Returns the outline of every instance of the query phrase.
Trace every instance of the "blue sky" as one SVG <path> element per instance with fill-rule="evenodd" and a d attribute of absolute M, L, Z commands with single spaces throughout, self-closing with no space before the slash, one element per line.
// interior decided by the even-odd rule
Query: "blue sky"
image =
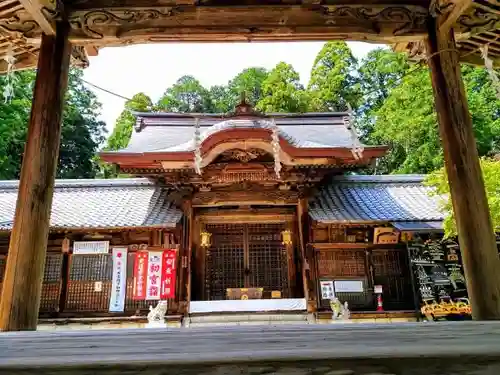
<path fill-rule="evenodd" d="M 110 47 L 100 50 L 98 56 L 90 58 L 90 67 L 85 70 L 84 77 L 87 81 L 126 97 L 132 97 L 135 93 L 144 92 L 154 100 L 159 98 L 167 87 L 171 85 L 180 77 L 187 74 L 195 76 L 206 87 L 218 84 L 225 84 L 246 67 L 259 66 L 271 69 L 281 60 L 293 65 L 298 72 L 304 85 L 308 82 L 311 68 L 315 57 L 323 45 L 323 42 L 288 42 L 286 43 L 179 43 L 138 45 L 123 47 Z M 103 105 L 101 118 L 106 122 L 108 131 L 112 131 L 116 120 L 123 108 L 124 100 L 96 89 L 89 87 L 95 92 Z M 359 42 L 348 42 L 355 56 L 361 58 L 378 45 Z"/>

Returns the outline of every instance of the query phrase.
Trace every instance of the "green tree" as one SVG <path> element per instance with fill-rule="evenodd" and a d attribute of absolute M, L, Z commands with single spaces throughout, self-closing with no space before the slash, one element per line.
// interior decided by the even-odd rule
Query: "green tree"
<path fill-rule="evenodd" d="M 135 122 L 135 117 L 132 112 L 149 112 L 154 109 L 152 101 L 145 93 L 139 93 L 134 95 L 131 99 L 125 103 L 125 107 L 116 121 L 115 126 L 111 135 L 108 139 L 106 150 L 118 150 L 127 147 L 131 137 Z"/>
<path fill-rule="evenodd" d="M 68 85 L 65 101 L 61 134 L 60 154 L 57 172 L 57 178 L 94 178 L 99 168 L 94 161 L 94 156 L 104 137 L 105 129 L 104 123 L 98 120 L 100 105 L 95 95 L 82 82 L 82 71 L 77 69 L 71 69 L 69 74 Z M 35 73 L 29 70 L 15 73 L 14 97 L 10 103 L 0 102 L 0 179 L 15 179 L 19 178 L 31 106 Z M 5 77 L 0 77 L 0 91 L 6 85 Z"/>
<path fill-rule="evenodd" d="M 71 69 L 69 74 L 68 89 L 66 94 L 65 107 L 63 115 L 63 124 L 61 132 L 61 142 L 57 175 L 58 178 L 94 178 L 100 168 L 95 161 L 94 157 L 99 147 L 104 141 L 105 127 L 105 123 L 97 119 L 100 113 L 101 106 L 93 92 L 86 87 L 81 79 L 83 75 L 83 71 L 79 69 Z"/>
<path fill-rule="evenodd" d="M 388 144 L 391 148 L 388 156 L 382 159 L 378 169 L 378 173 L 429 173 L 443 166 L 443 158 L 434 105 L 434 100 L 428 69 L 420 69 L 403 78 L 401 84 L 392 90 L 383 104 L 375 114 L 375 124 L 371 135 L 373 143 Z M 484 69 L 463 66 L 462 72 L 465 85 L 477 143 L 480 156 L 490 155 L 498 152 L 500 140 L 499 115 L 500 103 Z"/>
<path fill-rule="evenodd" d="M 358 118 L 357 125 L 360 135 L 364 141 L 370 143 L 370 136 L 373 130 L 375 114 L 385 102 L 392 90 L 399 85 L 402 78 L 409 70 L 410 66 L 405 54 L 401 53 L 396 53 L 386 48 L 378 48 L 369 52 L 365 58 L 361 61 L 358 71 L 362 98 L 357 112 Z"/>
<path fill-rule="evenodd" d="M 227 86 L 221 85 L 217 85 L 210 87 L 209 92 L 212 104 L 212 109 L 214 113 L 226 113 L 232 110 L 234 107 L 233 103 L 234 101 L 231 96 L 230 92 Z"/>
<path fill-rule="evenodd" d="M 342 41 L 335 41 L 326 43 L 315 59 L 308 88 L 311 100 L 310 105 L 310 110 L 318 112 L 343 111 L 347 109 L 348 102 L 353 108 L 357 108 L 360 100 L 360 89 L 356 73 L 357 62 L 347 44 Z"/>
<path fill-rule="evenodd" d="M 269 75 L 269 73 L 266 69 L 257 67 L 251 67 L 244 70 L 237 75 L 229 82 L 228 87 L 231 102 L 229 103 L 231 111 L 239 102 L 241 97 L 241 93 L 245 91 L 246 99 L 251 105 L 256 106 L 263 96 L 263 83 Z"/>
<path fill-rule="evenodd" d="M 482 171 L 493 228 L 500 229 L 500 162 L 496 160 L 483 158 L 480 162 Z M 444 228 L 446 237 L 457 235 L 456 223 L 454 219 L 452 204 L 449 193 L 449 188 L 447 176 L 444 167 L 428 175 L 424 183 L 428 186 L 432 186 L 436 190 L 431 194 L 437 194 L 444 197 L 443 201 L 442 208 L 445 213 Z"/>
<path fill-rule="evenodd" d="M 198 113 L 212 113 L 214 109 L 209 90 L 203 87 L 199 81 L 192 76 L 187 75 L 178 79 L 176 83 L 165 91 L 164 95 L 160 99 L 158 105 L 162 110 L 169 112 Z"/>
<path fill-rule="evenodd" d="M 257 109 L 264 112 L 275 112 L 298 113 L 307 111 L 308 103 L 308 97 L 306 92 L 300 81 L 299 75 L 289 63 L 279 62 L 276 66 L 269 74 L 262 84 L 262 91 L 263 97 L 257 104 Z"/>

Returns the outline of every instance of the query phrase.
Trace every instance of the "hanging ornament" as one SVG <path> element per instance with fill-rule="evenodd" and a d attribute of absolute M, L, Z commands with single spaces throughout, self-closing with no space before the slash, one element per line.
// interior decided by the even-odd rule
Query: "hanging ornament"
<path fill-rule="evenodd" d="M 274 163 L 274 170 L 278 179 L 280 179 L 280 172 L 282 168 L 280 158 L 280 153 L 281 149 L 279 141 L 279 130 L 276 124 L 274 118 L 272 121 L 272 129 L 271 140 L 272 138 L 271 144 L 273 149 Z"/>
<path fill-rule="evenodd" d="M 10 45 L 6 54 L 3 58 L 7 63 L 7 71 L 5 79 L 5 86 L 3 91 L 4 101 L 6 104 L 11 102 L 12 98 L 14 95 L 14 85 L 17 79 L 14 74 L 13 70 L 16 60 L 13 54 L 12 45 Z"/>
<path fill-rule="evenodd" d="M 200 131 L 199 118 L 196 118 L 195 122 L 194 141 L 194 168 L 196 173 L 200 175 L 201 175 L 201 167 L 202 159 L 200 147 L 201 139 Z"/>
<path fill-rule="evenodd" d="M 361 159 L 363 156 L 364 147 L 360 142 L 354 124 L 354 120 L 353 111 L 349 103 L 347 103 L 348 111 L 348 116 L 343 116 L 343 123 L 350 133 L 352 142 L 351 151 L 355 159 Z"/>
<path fill-rule="evenodd" d="M 487 70 L 494 88 L 495 89 L 497 98 L 500 100 L 500 80 L 494 69 L 493 65 L 493 61 L 488 57 L 488 45 L 484 45 L 484 46 L 480 48 L 481 53 L 484 60 L 485 66 Z"/>

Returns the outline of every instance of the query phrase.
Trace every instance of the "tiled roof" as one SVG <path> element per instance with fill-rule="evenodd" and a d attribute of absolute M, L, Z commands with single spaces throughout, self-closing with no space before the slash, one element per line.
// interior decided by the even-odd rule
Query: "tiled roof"
<path fill-rule="evenodd" d="M 119 152 L 135 153 L 150 152 L 172 152 L 189 151 L 194 149 L 193 139 L 195 126 L 195 120 L 189 115 L 166 113 L 137 113 L 137 131 L 134 131 L 128 146 Z M 344 124 L 343 117 L 349 115 L 345 113 L 308 113 L 306 114 L 276 114 L 274 120 L 280 131 L 281 136 L 286 139 L 296 147 L 316 148 L 321 147 L 340 147 L 351 148 L 353 144 L 352 134 Z M 272 125 L 268 119 L 245 120 L 241 119 L 231 119 L 223 120 L 219 117 L 202 117 L 199 121 L 202 139 L 224 129 L 239 127 L 252 128 L 268 128 Z M 268 118 L 272 118 L 273 114 L 267 114 Z"/>
<path fill-rule="evenodd" d="M 444 219 L 444 214 L 439 210 L 443 197 L 430 195 L 433 189 L 422 184 L 424 176 L 416 175 L 389 175 L 387 176 L 345 176 L 336 178 L 330 183 L 322 188 L 314 198 L 309 201 L 309 212 L 312 219 L 322 222 L 359 222 L 391 222 L 440 221 Z"/>
<path fill-rule="evenodd" d="M 182 218 L 182 212 L 174 206 L 167 199 L 167 190 L 152 183 L 145 179 L 116 179 L 112 180 L 56 180 L 51 217 L 51 228 L 109 228 L 132 227 L 173 227 Z M 16 204 L 18 185 L 18 181 L 0 181 L 0 230 L 11 230 Z"/>

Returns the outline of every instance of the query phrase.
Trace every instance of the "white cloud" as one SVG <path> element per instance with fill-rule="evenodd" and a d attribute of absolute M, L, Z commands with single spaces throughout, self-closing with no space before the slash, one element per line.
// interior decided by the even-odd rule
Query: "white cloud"
<path fill-rule="evenodd" d="M 98 56 L 91 58 L 90 67 L 85 70 L 84 79 L 92 83 L 125 97 L 130 97 L 139 92 L 144 92 L 156 101 L 168 86 L 172 85 L 180 76 L 188 74 L 194 76 L 206 87 L 218 84 L 224 84 L 245 68 L 253 66 L 260 66 L 271 70 L 280 60 L 292 64 L 299 73 L 304 84 L 308 82 L 311 69 L 314 59 L 324 43 L 320 42 L 288 42 L 286 43 L 183 43 L 137 45 L 124 47 L 111 47 L 100 50 Z M 101 118 L 106 122 L 108 131 L 112 131 L 116 120 L 123 108 L 124 100 L 89 86 L 97 95 L 99 100 L 103 105 Z M 378 45 L 358 42 L 348 42 L 354 54 L 359 59 Z"/>

